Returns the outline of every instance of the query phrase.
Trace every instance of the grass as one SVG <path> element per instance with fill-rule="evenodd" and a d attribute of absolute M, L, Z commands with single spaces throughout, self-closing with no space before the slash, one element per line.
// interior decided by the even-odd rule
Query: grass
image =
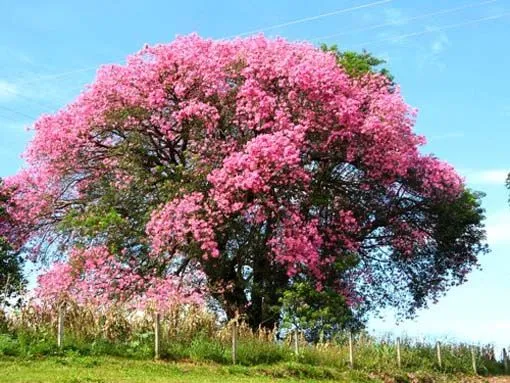
<path fill-rule="evenodd" d="M 359 371 L 351 371 L 309 366 L 294 362 L 289 362 L 251 367 L 185 362 L 157 362 L 110 357 L 96 357 L 68 356 L 63 357 L 31 358 L 27 359 L 0 357 L 0 383 L 134 383 L 149 382 L 153 383 L 164 382 L 219 382 L 223 383 L 236 382 L 330 382 L 341 382 L 366 383 L 370 382 L 427 383 L 438 381 L 467 381 L 464 375 L 444 375 L 421 372 L 410 374 L 399 373 L 374 375 Z"/>
<path fill-rule="evenodd" d="M 113 341 L 103 338 L 92 340 L 85 340 L 66 335 L 63 351 L 58 349 L 54 337 L 43 333 L 34 333 L 28 334 L 20 331 L 15 334 L 0 334 L 0 357 L 12 360 L 38 360 L 46 358 L 55 358 L 65 360 L 69 358 L 100 358 L 110 357 L 143 362 L 153 360 L 153 338 L 145 333 L 122 340 Z M 433 344 L 413 342 L 411 339 L 402 341 L 402 369 L 397 368 L 395 344 L 388 341 L 368 339 L 360 337 L 355 341 L 354 350 L 355 370 L 367 374 L 386 374 L 411 373 L 422 370 L 432 374 L 472 374 L 471 353 L 468 345 L 456 344 L 444 344 L 442 348 L 443 365 L 440 369 L 435 358 L 435 349 Z M 343 343 L 330 343 L 322 345 L 313 345 L 301 344 L 299 356 L 295 355 L 292 348 L 285 342 L 277 342 L 251 337 L 239 338 L 237 353 L 237 362 L 240 367 L 271 368 L 271 374 L 284 366 L 301 369 L 306 376 L 316 376 L 323 379 L 336 375 L 330 371 L 349 371 L 349 361 L 348 346 Z M 220 336 L 212 337 L 199 333 L 187 339 L 166 338 L 161 346 L 161 358 L 168 362 L 187 362 L 197 364 L 215 364 L 230 368 L 232 357 L 231 344 Z M 480 375 L 497 375 L 503 373 L 503 362 L 485 358 L 482 352 L 478 351 L 477 361 L 478 371 Z"/>
<path fill-rule="evenodd" d="M 324 375 L 323 371 L 308 370 L 297 365 L 285 364 L 268 367 L 264 366 L 253 368 L 238 366 L 229 367 L 215 364 L 204 364 L 160 362 L 133 360 L 109 357 L 50 357 L 50 358 L 26 360 L 14 359 L 6 359 L 0 360 L 0 382 L 13 383 L 19 382 L 42 383 L 78 383 L 149 382 L 153 383 L 162 382 L 271 382 L 276 381 L 295 382 L 302 381 L 313 382 L 317 380 L 310 376 L 316 374 L 320 378 Z M 320 379 L 322 383 L 333 380 Z M 353 381 L 366 381 L 357 379 Z M 331 378 L 340 376 L 330 376 Z"/>

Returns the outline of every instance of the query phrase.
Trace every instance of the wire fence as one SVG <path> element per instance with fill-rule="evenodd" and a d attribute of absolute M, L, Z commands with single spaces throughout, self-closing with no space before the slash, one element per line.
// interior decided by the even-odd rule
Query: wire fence
<path fill-rule="evenodd" d="M 496 355 L 493 346 L 486 346 L 438 341 L 434 343 L 419 341 L 413 338 L 395 337 L 376 338 L 363 332 L 338 331 L 324 340 L 313 342 L 307 340 L 306 332 L 295 329 L 252 329 L 238 318 L 220 324 L 215 317 L 201 311 L 181 309 L 173 313 L 144 313 L 128 318 L 123 314 L 105 314 L 101 317 L 91 311 L 62 306 L 54 313 L 23 313 L 17 317 L 17 326 L 30 331 L 30 324 L 40 324 L 31 329 L 34 333 L 43 332 L 43 323 L 56 330 L 52 334 L 55 343 L 60 352 L 67 349 L 78 350 L 77 343 L 95 345 L 99 338 L 108 339 L 112 345 L 130 341 L 132 345 L 137 333 L 138 343 L 134 342 L 135 347 L 146 348 L 146 355 L 150 354 L 156 359 L 172 359 L 187 358 L 246 365 L 292 359 L 311 364 L 376 371 L 383 371 L 389 368 L 401 370 L 429 369 L 451 373 L 459 372 L 484 375 L 493 374 L 508 374 L 510 366 L 507 348 L 502 349 L 502 355 Z M 86 326 L 95 328 L 86 333 Z"/>

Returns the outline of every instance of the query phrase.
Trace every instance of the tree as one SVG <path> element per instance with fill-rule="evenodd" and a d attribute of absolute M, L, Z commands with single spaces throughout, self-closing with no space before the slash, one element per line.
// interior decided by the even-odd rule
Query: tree
<path fill-rule="evenodd" d="M 284 291 L 280 300 L 281 306 L 282 321 L 283 329 L 289 330 L 294 329 L 302 331 L 306 339 L 310 342 L 316 343 L 320 341 L 331 340 L 339 331 L 348 329 L 354 331 L 359 330 L 364 327 L 364 312 L 354 312 L 351 308 L 352 302 L 346 301 L 345 297 L 329 287 L 327 287 L 318 291 L 314 285 L 306 281 L 294 281 L 292 285 Z"/>
<path fill-rule="evenodd" d="M 57 253 L 71 254 L 67 274 L 76 283 L 85 280 L 90 291 L 102 294 L 111 287 L 104 281 L 115 280 L 109 299 L 127 299 L 126 295 L 142 293 L 145 280 L 187 277 L 191 284 L 203 272 L 208 294 L 220 302 L 229 317 L 242 312 L 252 326 L 271 326 L 279 320 L 285 291 L 302 281 L 319 291 L 335 292 L 358 313 L 391 305 L 408 314 L 444 293 L 449 287 L 463 282 L 467 273 L 477 264 L 477 256 L 486 251 L 479 196 L 467 190 L 451 166 L 418 151 L 425 139 L 412 133 L 415 112 L 403 102 L 398 90 L 384 74 L 373 73 L 371 56 L 324 52 L 312 46 L 256 37 L 226 41 L 210 41 L 194 35 L 180 38 L 170 44 L 147 47 L 128 59 L 127 64 L 101 67 L 94 83 L 74 102 L 56 114 L 42 117 L 35 123 L 35 136 L 25 155 L 30 166 L 8 181 L 6 186 L 14 190 L 12 211 L 18 236 L 26 246 L 38 242 L 35 252 L 42 261 Z M 101 264 L 103 282 L 86 276 Z M 358 58 L 368 61 L 368 70 L 356 70 Z M 119 267 L 129 270 L 129 277 L 115 274 Z M 68 272 L 78 263 L 78 272 Z"/>
<path fill-rule="evenodd" d="M 22 271 L 23 265 L 23 261 L 20 255 L 13 251 L 13 250 L 7 239 L 0 235 L 0 306 L 7 305 L 16 304 L 16 298 L 19 298 L 19 294 L 25 286 L 27 284 Z M 8 203 L 8 195 L 2 193 L 0 196 L 0 228 L 8 226 L 9 218 L 4 205 Z M 3 181 L 0 178 L 0 189 Z"/>
<path fill-rule="evenodd" d="M 506 186 L 510 191 L 510 172 L 506 180 Z M 509 200 L 510 202 L 510 199 Z"/>

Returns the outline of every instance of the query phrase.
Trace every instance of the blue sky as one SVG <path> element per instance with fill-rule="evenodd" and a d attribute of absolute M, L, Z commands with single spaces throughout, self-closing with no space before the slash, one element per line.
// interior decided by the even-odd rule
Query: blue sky
<path fill-rule="evenodd" d="M 204 37 L 221 38 L 263 30 L 267 36 L 282 36 L 292 40 L 305 40 L 338 44 L 343 49 L 366 49 L 387 60 L 387 65 L 400 84 L 406 101 L 420 110 L 416 130 L 429 139 L 424 151 L 431 152 L 453 164 L 472 188 L 486 192 L 484 206 L 487 210 L 488 241 L 493 252 L 479 260 L 484 270 L 474 272 L 466 284 L 453 290 L 437 304 L 419 314 L 417 319 L 396 325 L 392 314 L 370 321 L 370 328 L 377 332 L 389 331 L 434 337 L 446 337 L 510 345 L 510 259 L 507 252 L 510 247 L 510 212 L 503 180 L 510 169 L 508 158 L 510 103 L 509 84 L 510 50 L 506 49 L 510 35 L 510 3 L 506 0 L 493 1 L 459 0 L 425 1 L 392 0 L 292 1 L 156 1 L 22 1 L 0 0 L 0 177 L 12 174 L 22 165 L 20 155 L 31 135 L 24 129 L 40 114 L 53 112 L 73 99 L 85 85 L 93 80 L 95 69 L 102 63 L 122 62 L 126 55 L 140 49 L 143 45 L 171 41 L 176 35 L 197 32 Z"/>

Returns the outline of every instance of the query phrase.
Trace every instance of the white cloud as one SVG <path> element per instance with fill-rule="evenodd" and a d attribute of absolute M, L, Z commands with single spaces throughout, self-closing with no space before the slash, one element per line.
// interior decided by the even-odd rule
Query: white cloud
<path fill-rule="evenodd" d="M 446 34 L 441 31 L 437 31 L 437 27 L 427 26 L 426 31 L 432 32 L 431 37 L 426 44 L 421 45 L 417 45 L 417 59 L 419 67 L 422 70 L 426 68 L 434 67 L 443 72 L 447 67 L 443 59 L 442 61 L 442 56 L 451 44 Z"/>
<path fill-rule="evenodd" d="M 432 42 L 430 46 L 431 51 L 433 55 L 438 55 L 444 51 L 450 44 L 449 40 L 445 33 L 441 31 Z"/>
<path fill-rule="evenodd" d="M 401 9 L 395 8 L 386 8 L 384 11 L 385 22 L 390 23 L 394 25 L 402 25 L 407 23 L 406 19 L 407 19 L 406 15 L 404 13 Z"/>
<path fill-rule="evenodd" d="M 16 84 L 10 82 L 5 80 L 0 80 L 0 102 L 3 102 L 11 100 L 17 97 L 17 88 Z"/>
<path fill-rule="evenodd" d="M 510 320 L 497 320 L 492 323 L 490 327 L 494 330 L 496 331 L 500 330 L 501 331 L 510 331 Z"/>
<path fill-rule="evenodd" d="M 500 185 L 504 185 L 508 176 L 510 169 L 488 169 L 486 170 L 478 170 L 480 171 L 469 170 L 464 172 L 466 176 L 467 181 L 473 183 L 477 184 Z"/>
<path fill-rule="evenodd" d="M 498 213 L 492 214 L 487 214 L 487 222 L 486 227 L 488 244 L 492 245 L 510 245 L 510 212 L 506 207 L 504 210 Z"/>
<path fill-rule="evenodd" d="M 38 116 L 42 113 L 51 113 L 57 110 L 67 103 L 74 99 L 84 87 L 84 84 L 90 81 L 83 80 L 83 76 L 71 76 L 63 78 L 53 79 L 45 79 L 44 76 L 29 72 L 24 74 L 23 78 L 8 81 L 0 79 L 0 104 L 9 102 L 14 105 L 9 107 L 14 110 L 26 110 L 28 115 Z M 15 113 L 11 115 L 19 120 L 19 114 Z"/>

